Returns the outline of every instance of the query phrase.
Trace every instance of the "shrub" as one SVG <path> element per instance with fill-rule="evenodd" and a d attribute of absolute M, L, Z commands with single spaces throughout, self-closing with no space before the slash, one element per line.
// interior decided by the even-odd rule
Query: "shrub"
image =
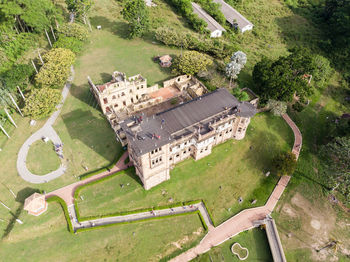
<path fill-rule="evenodd" d="M 73 37 L 81 41 L 86 41 L 88 37 L 88 30 L 83 26 L 79 24 L 75 23 L 68 23 L 60 26 L 58 30 L 59 33 L 67 37 Z"/>
<path fill-rule="evenodd" d="M 232 89 L 232 94 L 240 101 L 248 101 L 250 98 L 249 94 L 244 91 L 243 91 L 237 87 Z"/>
<path fill-rule="evenodd" d="M 83 42 L 78 39 L 73 37 L 68 37 L 63 35 L 61 36 L 60 36 L 58 40 L 54 43 L 53 47 L 56 48 L 62 48 L 69 49 L 76 54 L 77 54 L 81 51 L 83 46 Z"/>
<path fill-rule="evenodd" d="M 299 112 L 303 111 L 303 110 L 305 107 L 303 104 L 298 101 L 299 102 L 294 103 L 292 106 L 292 107 L 295 111 Z"/>
<path fill-rule="evenodd" d="M 187 33 L 178 31 L 172 28 L 161 27 L 156 30 L 155 35 L 156 39 L 166 45 L 171 46 L 181 47 L 185 49 L 195 50 L 209 54 L 221 59 L 226 57 L 232 54 L 237 48 L 234 44 L 220 39 L 210 39 L 202 38 L 201 35 L 193 33 Z"/>
<path fill-rule="evenodd" d="M 199 71 L 203 71 L 207 70 L 207 67 L 212 64 L 213 61 L 207 55 L 200 53 L 196 51 L 185 51 L 183 55 L 179 57 L 176 58 L 173 64 L 173 71 L 176 73 L 191 75 L 193 75 L 199 72 Z"/>
<path fill-rule="evenodd" d="M 69 75 L 70 71 L 70 66 L 74 63 L 75 59 L 75 54 L 70 50 L 62 48 L 53 48 L 47 53 L 42 57 L 45 63 L 41 68 L 39 72 L 35 78 L 37 84 L 41 87 L 62 88 Z"/>
<path fill-rule="evenodd" d="M 267 106 L 275 116 L 280 116 L 286 113 L 287 109 L 287 105 L 286 102 L 273 100 L 274 99 L 269 99 L 267 105 Z"/>
<path fill-rule="evenodd" d="M 179 12 L 181 14 L 185 17 L 186 17 L 189 22 L 192 26 L 197 32 L 205 32 L 206 30 L 207 24 L 204 20 L 200 19 L 197 15 L 193 13 L 193 9 L 192 7 L 191 0 L 167 0 L 168 3 L 175 7 Z"/>
<path fill-rule="evenodd" d="M 25 107 L 23 108 L 23 112 L 25 116 L 29 116 L 33 119 L 39 119 L 50 115 L 56 110 L 56 106 L 60 101 L 62 97 L 60 92 L 61 91 L 47 88 L 43 88 L 41 89 L 34 89 L 27 97 L 25 101 Z"/>

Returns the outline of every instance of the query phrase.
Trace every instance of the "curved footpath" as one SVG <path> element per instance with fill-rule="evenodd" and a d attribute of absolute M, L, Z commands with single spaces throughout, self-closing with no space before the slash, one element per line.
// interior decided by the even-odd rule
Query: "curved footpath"
<path fill-rule="evenodd" d="M 64 174 L 66 170 L 65 166 L 61 164 L 58 169 L 49 173 L 45 175 L 40 176 L 34 174 L 29 171 L 26 165 L 26 159 L 31 145 L 44 137 L 48 137 L 54 144 L 62 144 L 61 139 L 53 128 L 53 125 L 60 113 L 64 103 L 68 95 L 71 84 L 70 82 L 74 80 L 74 70 L 72 65 L 71 70 L 71 75 L 68 79 L 68 81 L 65 85 L 62 91 L 62 99 L 59 105 L 56 106 L 57 110 L 51 115 L 42 128 L 37 131 L 28 138 L 24 143 L 20 149 L 18 154 L 17 163 L 17 170 L 19 174 L 25 181 L 36 184 L 45 183 L 57 178 Z"/>

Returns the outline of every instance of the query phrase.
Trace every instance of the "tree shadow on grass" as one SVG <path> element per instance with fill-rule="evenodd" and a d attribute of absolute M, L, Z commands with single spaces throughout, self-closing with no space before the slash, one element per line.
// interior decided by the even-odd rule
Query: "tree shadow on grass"
<path fill-rule="evenodd" d="M 139 177 L 137 175 L 134 167 L 130 168 L 129 168 L 124 171 L 126 175 L 133 179 L 136 182 L 143 187 L 143 184 Z"/>
<path fill-rule="evenodd" d="M 106 138 L 106 130 L 110 128 L 108 121 L 101 117 L 97 117 L 87 110 L 77 109 L 66 114 L 62 115 L 62 118 L 67 130 L 69 135 L 72 140 L 79 140 L 94 151 L 105 159 L 109 161 L 113 161 L 116 155 L 110 154 L 110 150 L 108 150 L 112 143 L 117 143 L 114 141 L 109 140 L 111 139 L 106 139 L 109 135 Z"/>
<path fill-rule="evenodd" d="M 111 32 L 116 35 L 121 37 L 122 38 L 128 38 L 129 34 L 128 28 L 128 24 L 124 22 L 120 21 L 112 21 L 102 16 L 95 16 L 90 19 L 91 21 L 92 26 L 96 28 L 97 26 L 101 26 L 101 30 L 105 30 Z"/>
<path fill-rule="evenodd" d="M 11 217 L 8 222 L 8 225 L 7 225 L 1 238 L 3 239 L 7 237 L 11 232 L 14 227 L 16 222 L 17 222 L 16 219 L 18 219 L 21 214 L 23 210 L 24 204 L 25 199 L 31 195 L 36 192 L 39 192 L 39 190 L 27 187 L 18 192 L 15 200 L 20 203 L 19 207 L 17 208 L 15 212 L 9 211 L 9 212 L 11 215 Z"/>

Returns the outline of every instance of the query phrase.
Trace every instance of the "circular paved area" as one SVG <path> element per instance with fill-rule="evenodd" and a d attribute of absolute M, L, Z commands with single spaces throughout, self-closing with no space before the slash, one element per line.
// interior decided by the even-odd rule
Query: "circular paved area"
<path fill-rule="evenodd" d="M 67 82 L 62 91 L 62 99 L 60 104 L 56 107 L 57 109 L 50 117 L 42 128 L 37 131 L 25 141 L 19 151 L 17 161 L 17 170 L 19 174 L 25 181 L 36 184 L 45 183 L 57 178 L 65 173 L 66 168 L 63 164 L 56 170 L 44 175 L 39 176 L 34 174 L 29 171 L 26 165 L 26 160 L 30 146 L 35 142 L 45 137 L 49 138 L 54 144 L 63 144 L 60 138 L 56 132 L 52 127 L 60 113 L 67 95 L 68 95 L 71 84 Z M 74 71 L 72 66 L 71 68 L 72 76 L 68 80 L 70 83 L 74 77 Z"/>

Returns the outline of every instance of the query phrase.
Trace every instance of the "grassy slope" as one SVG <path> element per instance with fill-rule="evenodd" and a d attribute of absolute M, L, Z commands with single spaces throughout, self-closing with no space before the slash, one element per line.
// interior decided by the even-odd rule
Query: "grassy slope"
<path fill-rule="evenodd" d="M 142 222 L 134 224 L 111 227 L 82 233 L 75 235 L 68 233 L 65 220 L 60 206 L 56 204 L 50 204 L 47 212 L 39 217 L 22 214 L 19 218 L 26 223 L 22 225 L 16 225 L 9 237 L 1 243 L 0 247 L 1 261 L 22 261 L 26 260 L 33 261 L 102 261 L 105 259 L 107 261 L 158 261 L 162 256 L 171 254 L 176 248 L 173 242 L 178 242 L 182 247 L 204 236 L 200 221 L 197 215 L 192 215 L 161 220 L 144 223 Z M 177 227 L 169 227 L 170 223 Z"/>
<path fill-rule="evenodd" d="M 171 179 L 148 191 L 144 190 L 134 173 L 117 176 L 110 180 L 86 188 L 81 191 L 85 201 L 78 200 L 81 216 L 104 214 L 117 211 L 123 211 L 167 204 L 170 196 L 175 202 L 205 198 L 213 214 L 215 222 L 219 223 L 243 209 L 251 207 L 250 200 L 257 199 L 256 205 L 263 205 L 271 192 L 277 180 L 276 176 L 265 177 L 264 173 L 270 170 L 271 161 L 274 155 L 282 150 L 289 150 L 293 140 L 291 130 L 281 118 L 266 114 L 261 114 L 253 117 L 245 139 L 240 141 L 231 140 L 214 148 L 211 155 L 201 160 L 197 161 L 190 159 L 178 164 L 171 172 Z M 239 206 L 237 199 L 242 196 L 245 201 Z M 127 185 L 131 184 L 121 189 L 120 184 Z M 162 191 L 167 192 L 163 197 Z"/>
<path fill-rule="evenodd" d="M 26 159 L 28 169 L 34 174 L 39 175 L 44 175 L 55 170 L 59 168 L 60 164 L 60 160 L 58 156 L 54 150 L 54 145 L 50 142 L 46 143 L 41 140 L 39 140 L 32 145 L 29 150 L 27 160 Z"/>
<path fill-rule="evenodd" d="M 267 262 L 272 261 L 272 257 L 269 246 L 266 234 L 264 230 L 258 229 L 253 229 L 242 233 L 238 235 L 218 246 L 213 248 L 208 252 L 200 256 L 193 260 L 195 262 L 208 262 L 231 261 L 240 261 L 236 255 L 231 252 L 231 246 L 236 242 L 240 243 L 242 247 L 248 248 L 249 252 L 248 257 L 246 261 L 265 261 Z"/>

